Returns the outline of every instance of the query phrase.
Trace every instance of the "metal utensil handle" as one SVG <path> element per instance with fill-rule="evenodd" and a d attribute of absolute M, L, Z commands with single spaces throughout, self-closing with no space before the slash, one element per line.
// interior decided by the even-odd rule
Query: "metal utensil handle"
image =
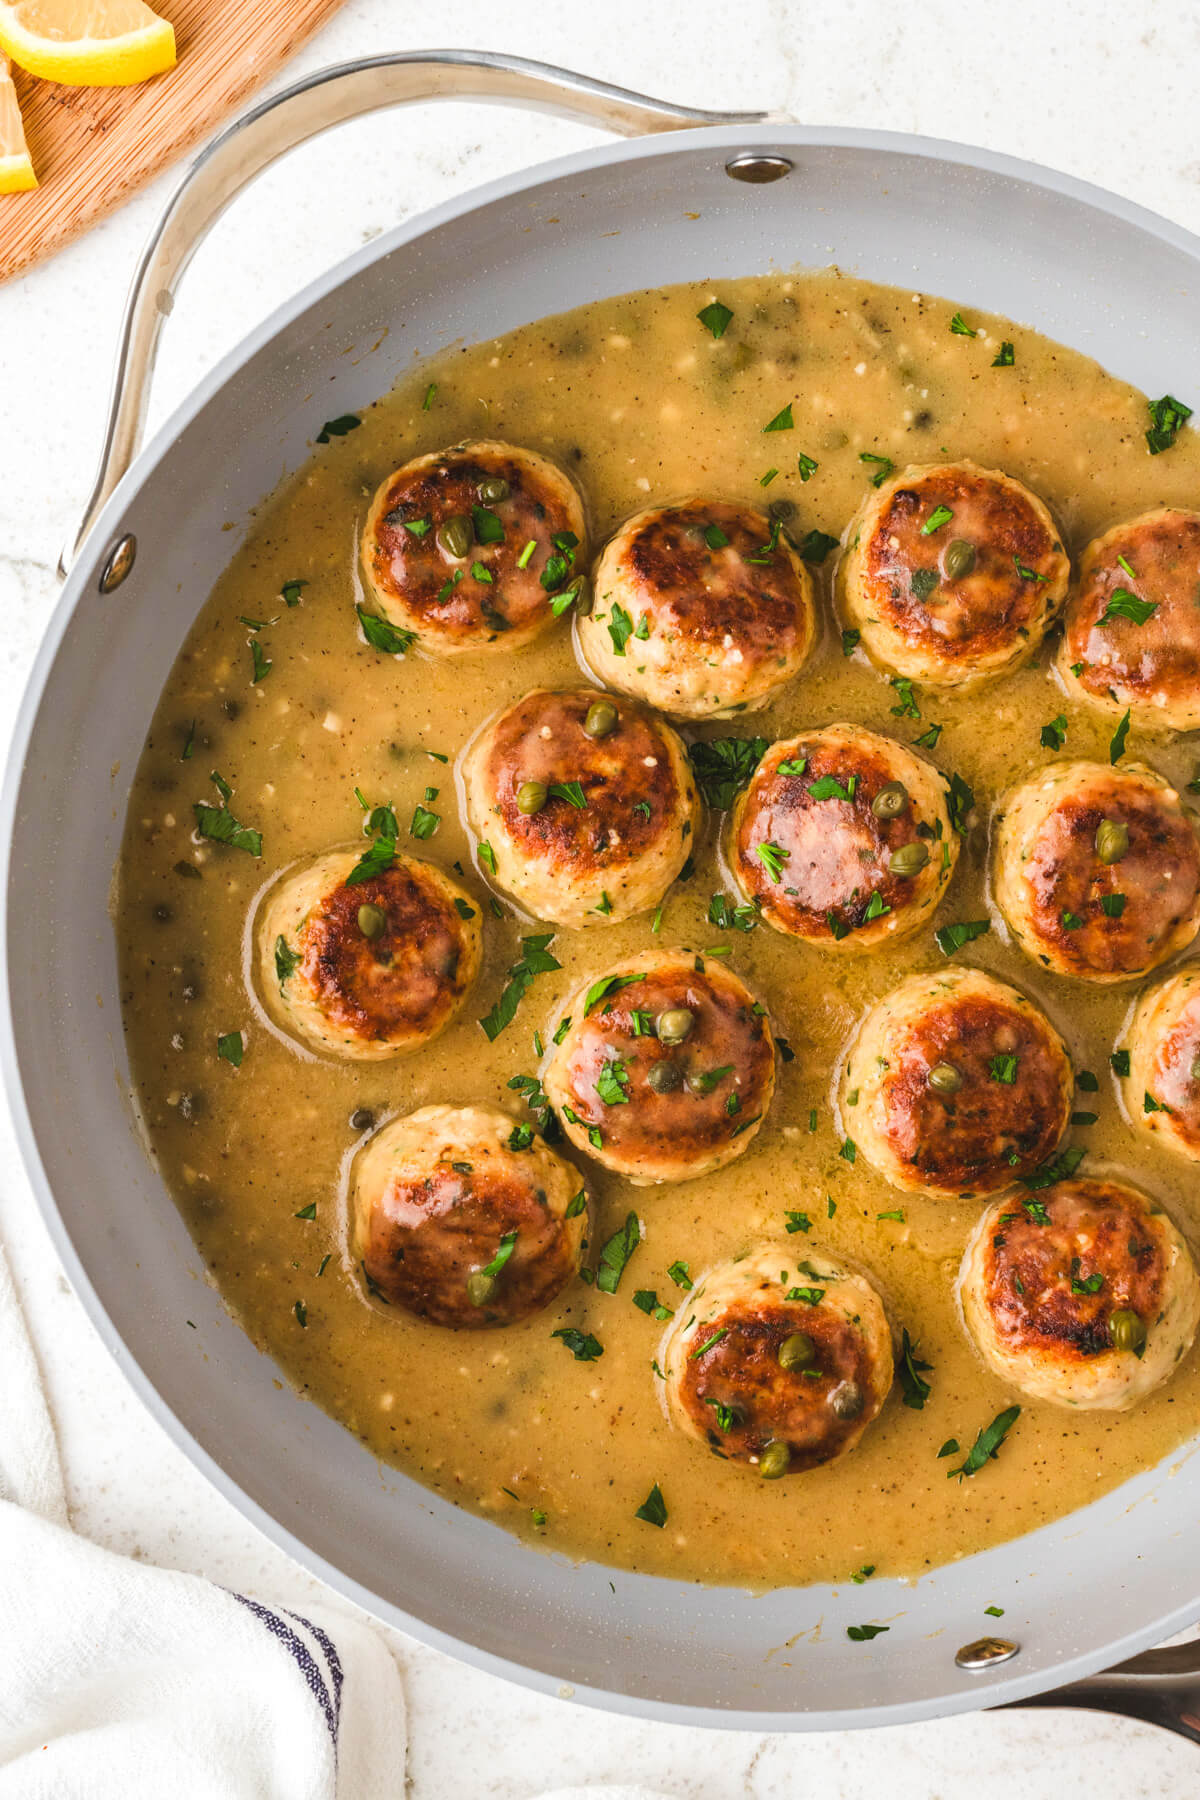
<path fill-rule="evenodd" d="M 1079 1708 L 1129 1716 L 1176 1733 L 1200 1745 L 1200 1640 L 1145 1652 L 1108 1670 L 1012 1704 L 1016 1708 Z"/>
<path fill-rule="evenodd" d="M 473 100 L 540 110 L 627 136 L 710 124 L 755 123 L 769 118 L 763 112 L 715 112 L 679 106 L 550 65 L 488 52 L 448 50 L 398 53 L 343 63 L 317 72 L 255 106 L 224 129 L 191 164 L 154 229 L 134 277 L 124 317 L 104 440 L 96 480 L 76 535 L 63 552 L 59 571 L 64 575 L 96 517 L 136 455 L 141 440 L 160 329 L 172 307 L 176 286 L 199 244 L 232 199 L 264 169 L 284 153 L 337 124 L 378 109 L 431 100 Z"/>

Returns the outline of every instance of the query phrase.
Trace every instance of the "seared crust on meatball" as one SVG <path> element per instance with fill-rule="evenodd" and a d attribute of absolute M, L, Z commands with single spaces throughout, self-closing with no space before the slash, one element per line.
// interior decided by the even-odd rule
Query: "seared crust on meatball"
<path fill-rule="evenodd" d="M 533 639 L 555 622 L 554 597 L 564 598 L 585 565 L 585 522 L 582 498 L 567 475 L 546 458 L 530 450 L 496 442 L 471 442 L 416 458 L 400 467 L 381 484 L 372 501 L 362 539 L 362 567 L 373 599 L 385 618 L 402 630 L 416 633 L 422 649 L 444 657 L 490 649 L 507 652 Z"/>
<path fill-rule="evenodd" d="M 1142 995 L 1128 1032 L 1130 1068 L 1121 1085 L 1129 1117 L 1169 1147 L 1194 1161 L 1200 1161 L 1200 971 L 1193 967 L 1175 974 Z"/>
<path fill-rule="evenodd" d="M 578 644 L 590 670 L 608 686 L 639 697 L 663 712 L 680 717 L 711 717 L 762 706 L 800 670 L 816 639 L 816 614 L 811 574 L 778 525 L 758 508 L 700 497 L 643 511 L 625 523 L 604 549 L 596 566 L 594 611 L 577 619 Z"/>
<path fill-rule="evenodd" d="M 725 834 L 725 859 L 738 888 L 774 928 L 825 949 L 859 952 L 909 935 L 929 921 L 953 872 L 960 846 L 947 809 L 948 784 L 938 770 L 902 745 L 857 726 L 837 724 L 771 745 L 731 812 Z"/>
<path fill-rule="evenodd" d="M 847 529 L 834 584 L 845 623 L 860 630 L 863 650 L 883 669 L 932 686 L 957 687 L 1000 675 L 1022 664 L 1034 653 L 1066 597 L 1070 568 L 1056 525 L 1043 501 L 1013 478 L 966 462 L 908 468 L 868 494 Z"/>
<path fill-rule="evenodd" d="M 1155 968 L 1192 941 L 1200 927 L 1200 851 L 1195 830 L 1171 784 L 1145 765 L 1076 762 L 1052 765 L 1005 796 L 995 826 L 993 879 L 995 899 L 1024 953 L 1056 972 L 1103 984 L 1123 980 Z"/>
<path fill-rule="evenodd" d="M 527 1149 L 513 1149 L 514 1122 L 507 1114 L 487 1108 L 434 1105 L 392 1122 L 371 1137 L 354 1160 L 350 1194 L 351 1247 L 370 1298 L 400 1307 L 436 1325 L 472 1329 L 513 1324 L 547 1307 L 577 1272 L 588 1225 L 588 1197 L 577 1172 L 535 1136 Z"/>
<path fill-rule="evenodd" d="M 675 733 L 631 700 L 579 689 L 533 691 L 490 722 L 464 753 L 463 771 L 470 822 L 480 841 L 481 860 L 498 885 L 533 915 L 570 927 L 618 922 L 656 905 L 687 859 L 701 807 L 684 746 Z"/>
<path fill-rule="evenodd" d="M 731 1460 L 757 1466 L 764 1474 L 798 1473 L 836 1460 L 853 1449 L 882 1407 L 894 1379 L 891 1334 L 880 1298 L 868 1279 L 806 1245 L 807 1257 L 797 1268 L 793 1246 L 774 1245 L 713 1268 L 686 1298 L 664 1340 L 662 1360 L 669 1417 L 688 1435 Z M 770 1445 L 778 1448 L 763 1462 Z"/>
<path fill-rule="evenodd" d="M 1065 1180 L 1022 1201 L 996 1201 L 982 1216 L 968 1244 L 960 1271 L 958 1291 L 965 1323 L 987 1363 L 1002 1378 L 1039 1400 L 1086 1409 L 1128 1408 L 1168 1378 L 1191 1344 L 1200 1315 L 1200 1283 L 1186 1242 L 1165 1212 L 1135 1189 L 1109 1180 Z"/>
<path fill-rule="evenodd" d="M 257 929 L 259 981 L 271 1013 L 283 1027 L 313 1047 L 346 1058 L 369 1061 L 415 1050 L 433 1039 L 458 1011 L 480 968 L 482 936 L 478 905 L 446 874 L 423 860 L 397 855 L 389 868 L 355 884 L 346 879 L 361 858 L 356 850 L 332 851 L 288 876 L 267 898 Z"/>
<path fill-rule="evenodd" d="M 774 1041 L 763 1009 L 740 980 L 717 961 L 682 951 L 652 951 L 616 965 L 579 990 L 562 1008 L 570 1026 L 552 1051 L 544 1075 L 544 1089 L 570 1140 L 591 1157 L 639 1185 L 690 1178 L 723 1166 L 747 1150 L 771 1102 L 775 1080 Z"/>
<path fill-rule="evenodd" d="M 1073 1084 L 1070 1061 L 1061 1037 L 1041 1012 L 1019 992 L 977 969 L 957 968 L 911 977 L 869 1011 L 844 1065 L 840 1092 L 844 1121 L 860 1152 L 896 1187 L 940 1197 L 992 1195 L 1032 1172 L 1054 1154 L 1069 1121 Z"/>
<path fill-rule="evenodd" d="M 1162 507 L 1111 529 L 1086 547 L 1068 607 L 1057 669 L 1069 693 L 1111 713 L 1129 710 L 1134 722 L 1147 729 L 1193 730 L 1200 726 L 1200 512 Z"/>

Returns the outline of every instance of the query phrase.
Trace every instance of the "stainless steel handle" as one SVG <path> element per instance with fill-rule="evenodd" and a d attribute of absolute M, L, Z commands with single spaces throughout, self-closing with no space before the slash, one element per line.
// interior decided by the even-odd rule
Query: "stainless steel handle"
<path fill-rule="evenodd" d="M 1200 1640 L 1146 1652 L 1103 1672 L 1013 1704 L 1017 1708 L 1079 1708 L 1126 1715 L 1174 1732 L 1196 1744 L 1200 1744 Z"/>
<path fill-rule="evenodd" d="M 173 304 L 175 289 L 196 248 L 232 199 L 260 172 L 293 147 L 346 120 L 378 109 L 431 100 L 473 100 L 535 109 L 630 136 L 702 125 L 764 122 L 771 116 L 761 112 L 715 112 L 680 106 L 604 83 L 565 69 L 488 52 L 451 50 L 399 53 L 345 63 L 321 70 L 257 105 L 223 130 L 191 164 L 153 231 L 134 277 L 124 316 L 105 435 L 96 480 L 76 534 L 61 555 L 59 570 L 65 575 L 92 523 L 134 458 L 141 441 L 160 329 Z"/>

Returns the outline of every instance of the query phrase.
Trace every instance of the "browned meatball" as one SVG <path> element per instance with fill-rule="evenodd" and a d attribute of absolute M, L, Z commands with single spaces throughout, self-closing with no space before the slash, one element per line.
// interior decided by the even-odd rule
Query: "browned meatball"
<path fill-rule="evenodd" d="M 415 1050 L 435 1037 L 457 1012 L 478 971 L 481 955 L 479 908 L 449 876 L 423 860 L 397 855 L 390 866 L 362 881 L 351 879 L 360 858 L 356 850 L 333 851 L 289 874 L 267 898 L 257 929 L 260 984 L 269 1006 L 282 1025 L 317 1048 L 348 1058 L 368 1061 Z"/>
<path fill-rule="evenodd" d="M 1089 545 L 1082 556 L 1078 581 L 1068 607 L 1057 667 L 1068 691 L 1111 713 L 1129 709 L 1135 722 L 1148 729 L 1195 730 L 1200 721 L 1200 513 L 1163 507 L 1113 528 Z"/>
<path fill-rule="evenodd" d="M 722 1166 L 747 1149 L 771 1101 L 775 1076 L 774 1044 L 764 1011 L 740 980 L 719 963 L 687 952 L 651 952 L 607 971 L 568 1001 L 563 1012 L 569 1023 L 552 1053 L 545 1075 L 545 1090 L 572 1141 L 601 1163 L 640 1184 L 689 1178 Z"/>
<path fill-rule="evenodd" d="M 1146 766 L 1131 763 L 1117 767 L 1083 762 L 1055 764 L 1004 797 L 995 832 L 994 889 L 997 902 L 1025 954 L 1058 972 L 1098 982 L 1119 981 L 1152 969 L 1191 941 L 1200 927 L 1200 844 L 1171 784 Z"/>
<path fill-rule="evenodd" d="M 908 935 L 930 919 L 953 871 L 960 846 L 947 809 L 947 783 L 938 770 L 901 744 L 852 725 L 834 725 L 771 745 L 730 815 L 725 841 L 728 866 L 745 898 L 758 906 L 771 926 L 823 948 L 864 951 L 880 942 Z"/>
<path fill-rule="evenodd" d="M 912 977 L 888 994 L 868 1013 L 842 1074 L 842 1102 L 845 1127 L 867 1159 L 898 1187 L 942 1197 L 995 1193 L 1029 1174 L 1054 1153 L 1068 1124 L 1073 1084 L 1070 1062 L 1062 1039 L 1042 1013 L 1020 993 L 979 970 L 958 968 Z"/>
<path fill-rule="evenodd" d="M 362 565 L 376 605 L 393 625 L 416 634 L 423 649 L 448 656 L 488 648 L 510 650 L 540 634 L 570 602 L 585 563 L 583 504 L 571 480 L 551 462 L 533 452 L 502 443 L 473 442 L 417 458 L 391 474 L 374 496 L 362 540 Z"/>
<path fill-rule="evenodd" d="M 495 881 L 533 915 L 573 927 L 618 922 L 654 906 L 686 862 L 699 816 L 699 801 L 684 747 L 675 733 L 632 700 L 606 696 L 593 689 L 532 692 L 490 722 L 465 753 L 463 772 L 470 822 L 480 841 L 480 862 Z"/>
<path fill-rule="evenodd" d="M 587 1226 L 587 1195 L 575 1171 L 537 1138 L 525 1149 L 514 1148 L 513 1120 L 489 1109 L 430 1106 L 391 1123 L 369 1140 L 355 1160 L 351 1192 L 352 1244 L 371 1298 L 400 1307 L 436 1325 L 474 1329 L 515 1323 L 548 1306 L 577 1271 Z"/>
<path fill-rule="evenodd" d="M 1200 1161 L 1200 969 L 1193 962 L 1142 995 L 1127 1031 L 1129 1071 L 1121 1083 L 1126 1107 L 1135 1125 L 1194 1162 Z"/>
<path fill-rule="evenodd" d="M 762 706 L 799 671 L 816 638 L 816 618 L 811 574 L 780 528 L 757 508 L 712 499 L 696 498 L 642 512 L 626 522 L 602 552 L 595 573 L 595 608 L 576 622 L 580 648 L 589 668 L 608 686 L 636 696 L 670 715 L 695 718 L 725 715 Z"/>
<path fill-rule="evenodd" d="M 988 1363 L 1003 1378 L 1040 1399 L 1083 1408 L 1127 1407 L 1166 1378 L 1192 1341 L 1200 1311 L 1200 1286 L 1188 1247 L 1167 1215 L 1138 1191 L 1111 1181 L 1068 1179 L 1020 1200 L 996 1201 L 983 1216 L 965 1252 L 958 1285 L 965 1322 Z"/>
<path fill-rule="evenodd" d="M 859 628 L 864 651 L 885 669 L 932 686 L 959 686 L 1001 674 L 1030 658 L 1066 595 L 1070 566 L 1045 503 L 1009 475 L 964 462 L 905 469 L 868 496 L 849 527 L 835 582 L 845 622 Z"/>
<path fill-rule="evenodd" d="M 879 1296 L 866 1277 L 845 1270 L 813 1250 L 797 1268 L 789 1246 L 769 1246 L 710 1270 L 681 1307 L 664 1343 L 664 1376 L 670 1416 L 686 1433 L 733 1461 L 754 1464 L 764 1478 L 798 1473 L 837 1459 L 853 1448 L 882 1407 L 893 1378 L 891 1335 Z"/>

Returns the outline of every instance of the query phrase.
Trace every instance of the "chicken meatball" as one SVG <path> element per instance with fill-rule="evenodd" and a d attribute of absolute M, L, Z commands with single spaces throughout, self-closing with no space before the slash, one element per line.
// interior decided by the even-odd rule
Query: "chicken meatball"
<path fill-rule="evenodd" d="M 834 584 L 845 624 L 860 630 L 862 646 L 873 662 L 890 673 L 942 688 L 960 687 L 1002 674 L 1024 663 L 1034 653 L 1065 598 L 1070 570 L 1057 528 L 1044 502 L 1011 476 L 964 462 L 908 468 L 869 493 L 847 530 Z"/>
<path fill-rule="evenodd" d="M 800 670 L 816 639 L 816 615 L 811 575 L 779 526 L 755 507 L 698 498 L 646 510 L 629 520 L 603 550 L 594 573 L 594 611 L 577 619 L 578 644 L 589 669 L 610 688 L 639 697 L 664 713 L 685 718 L 713 717 L 763 706 Z"/>
<path fill-rule="evenodd" d="M 1070 1060 L 1060 1036 L 1043 1014 L 1017 991 L 976 969 L 957 968 L 911 977 L 869 1011 L 842 1071 L 841 1098 L 845 1127 L 862 1154 L 893 1186 L 942 1198 L 990 1195 L 1031 1173 L 1055 1152 L 1069 1121 L 1073 1084 Z"/>
<path fill-rule="evenodd" d="M 1200 970 L 1192 967 L 1169 977 L 1141 998 L 1128 1033 L 1129 1072 L 1121 1084 L 1129 1116 L 1169 1147 L 1193 1160 L 1200 1161 Z"/>
<path fill-rule="evenodd" d="M 1137 1190 L 1112 1181 L 1069 1179 L 1023 1200 L 996 1201 L 985 1211 L 967 1244 L 957 1288 L 966 1327 L 993 1372 L 1035 1399 L 1085 1409 L 1127 1409 L 1167 1379 L 1191 1345 L 1200 1314 L 1200 1284 L 1188 1245 L 1165 1212 Z"/>
<path fill-rule="evenodd" d="M 1101 983 L 1121 981 L 1155 968 L 1192 941 L 1200 925 L 1200 851 L 1194 827 L 1170 784 L 1149 767 L 1133 763 L 1117 766 L 1074 761 L 1052 765 L 1005 796 L 995 826 L 993 886 L 996 901 L 1024 954 L 1058 973 Z"/>
<path fill-rule="evenodd" d="M 433 1039 L 457 1013 L 480 968 L 481 928 L 478 907 L 456 883 L 430 863 L 399 855 L 382 871 L 355 879 L 358 851 L 331 851 L 287 877 L 268 897 L 257 928 L 259 983 L 273 1016 L 290 1033 L 315 1048 L 349 1059 L 375 1060 L 415 1050 Z"/>
<path fill-rule="evenodd" d="M 725 834 L 725 861 L 739 889 L 772 927 L 826 949 L 865 951 L 884 941 L 905 938 L 930 920 L 955 867 L 960 844 L 947 807 L 948 784 L 938 770 L 904 746 L 854 725 L 837 724 L 771 745 L 730 813 Z"/>
<path fill-rule="evenodd" d="M 759 1128 L 775 1089 L 775 1051 L 765 1011 L 739 979 L 721 963 L 687 952 L 651 952 L 620 964 L 582 988 L 566 1005 L 544 1076 L 544 1089 L 570 1140 L 596 1160 L 639 1185 L 686 1179 L 717 1169 L 745 1152 Z"/>
<path fill-rule="evenodd" d="M 520 1135 L 508 1115 L 490 1108 L 431 1105 L 390 1123 L 369 1139 L 354 1161 L 350 1192 L 350 1244 L 369 1296 L 438 1325 L 471 1329 L 514 1324 L 547 1307 L 577 1273 L 588 1227 L 588 1197 L 577 1172 L 536 1137 L 525 1149 L 513 1147 Z"/>
<path fill-rule="evenodd" d="M 1086 547 L 1069 605 L 1056 667 L 1069 693 L 1105 711 L 1130 712 L 1134 722 L 1147 729 L 1195 730 L 1200 721 L 1200 513 L 1162 507 L 1111 529 Z"/>
<path fill-rule="evenodd" d="M 894 1379 L 891 1332 L 880 1297 L 867 1278 L 810 1249 L 797 1268 L 793 1247 L 774 1245 L 709 1270 L 678 1311 L 664 1343 L 662 1362 L 668 1416 L 688 1435 L 732 1461 L 750 1464 L 767 1480 L 833 1462 L 854 1448 L 882 1407 Z"/>
<path fill-rule="evenodd" d="M 384 480 L 372 501 L 362 539 L 362 565 L 369 592 L 386 621 L 404 632 L 414 633 L 422 649 L 445 657 L 491 649 L 509 651 L 538 637 L 571 602 L 583 585 L 585 521 L 582 499 L 571 480 L 548 459 L 528 450 L 497 442 L 472 442 L 415 458 Z"/>
<path fill-rule="evenodd" d="M 530 914 L 571 928 L 621 921 L 656 905 L 687 860 L 701 807 L 684 747 L 674 732 L 633 702 L 581 689 L 531 692 L 490 722 L 469 748 L 462 763 L 469 817 L 478 839 L 480 860 L 499 886 Z"/>

